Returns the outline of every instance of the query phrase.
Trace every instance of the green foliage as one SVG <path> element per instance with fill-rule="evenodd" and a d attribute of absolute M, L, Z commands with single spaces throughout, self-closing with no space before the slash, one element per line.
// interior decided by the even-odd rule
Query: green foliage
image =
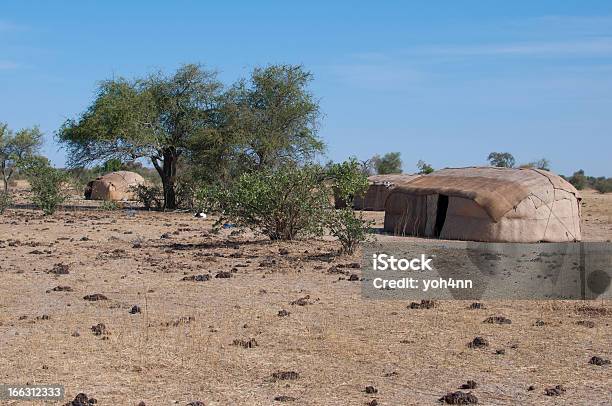
<path fill-rule="evenodd" d="M 26 160 L 37 154 L 43 142 L 43 135 L 38 127 L 26 128 L 20 130 L 15 133 L 4 123 L 0 123 L 0 169 L 3 181 L 4 191 L 7 192 L 10 181 L 19 166 Z"/>
<path fill-rule="evenodd" d="M 400 152 L 390 152 L 381 157 L 379 155 L 375 155 L 371 160 L 372 164 L 375 169 L 377 174 L 387 174 L 402 173 L 402 163 L 401 156 Z"/>
<path fill-rule="evenodd" d="M 228 181 L 248 170 L 275 167 L 290 162 L 304 162 L 323 149 L 323 145 L 316 135 L 320 113 L 318 103 L 307 88 L 313 77 L 301 67 L 284 65 L 255 69 L 249 81 L 240 81 L 225 92 L 214 71 L 206 71 L 197 65 L 184 65 L 173 75 L 154 74 L 131 81 L 123 78 L 104 81 L 100 86 L 95 100 L 78 119 L 66 121 L 58 132 L 58 139 L 67 146 L 71 166 L 85 166 L 95 162 L 113 163 L 107 170 L 115 169 L 116 163 L 145 158 L 150 160 L 162 182 L 165 209 L 177 208 L 177 180 L 180 176 L 181 161 L 188 162 L 199 178 L 207 182 Z"/>
<path fill-rule="evenodd" d="M 583 170 L 582 169 L 580 170 L 575 172 L 568 180 L 577 190 L 582 190 L 588 186 L 587 178 L 586 177 Z"/>
<path fill-rule="evenodd" d="M 498 152 L 491 152 L 488 156 L 487 160 L 488 160 L 491 166 L 498 167 L 513 168 L 515 164 L 515 159 L 512 154 L 506 152 L 502 153 Z"/>
<path fill-rule="evenodd" d="M 187 176 L 182 176 L 177 179 L 176 184 L 176 189 L 177 207 L 181 209 L 185 209 L 192 210 L 195 208 L 195 199 L 197 188 L 197 184 L 195 180 L 191 179 Z"/>
<path fill-rule="evenodd" d="M 429 164 L 423 161 L 424 160 L 419 160 L 416 165 L 419 171 L 418 173 L 421 174 L 428 174 L 434 172 L 434 168 Z"/>
<path fill-rule="evenodd" d="M 120 209 L 121 209 L 121 205 L 115 201 L 104 201 L 100 204 L 99 208 L 104 211 L 116 211 Z"/>
<path fill-rule="evenodd" d="M 115 158 L 111 158 L 104 162 L 104 163 L 102 167 L 103 172 L 107 173 L 110 172 L 114 172 L 122 170 L 123 166 L 123 165 L 120 159 Z"/>
<path fill-rule="evenodd" d="M 612 192 L 612 178 L 609 178 L 602 177 L 595 179 L 593 182 L 593 188 L 597 190 L 598 192 L 603 193 L 608 193 Z"/>
<path fill-rule="evenodd" d="M 214 186 L 199 190 L 196 198 L 198 211 L 215 212 L 221 214 L 216 226 L 227 223 L 256 229 L 272 239 L 291 240 L 300 237 L 321 236 L 325 228 L 340 241 L 344 253 L 352 254 L 358 244 L 366 239 L 370 223 L 363 220 L 362 214 L 357 215 L 352 208 L 352 196 L 364 193 L 368 186 L 366 175 L 362 171 L 358 161 L 352 159 L 340 164 L 329 164 L 325 170 L 318 166 L 313 165 L 302 167 L 287 165 L 276 168 L 243 174 L 228 186 Z M 329 201 L 330 187 L 346 199 L 348 205 L 345 209 L 335 210 Z"/>
<path fill-rule="evenodd" d="M 163 191 L 159 186 L 155 185 L 138 185 L 129 189 L 135 194 L 136 200 L 140 202 L 148 210 L 154 208 L 160 210 L 163 208 Z"/>
<path fill-rule="evenodd" d="M 9 192 L 1 191 L 0 192 L 0 215 L 3 214 L 6 209 L 11 206 L 12 202 L 12 198 Z"/>
<path fill-rule="evenodd" d="M 121 78 L 102 82 L 92 105 L 76 120 L 65 121 L 57 136 L 68 148 L 71 166 L 77 166 L 112 159 L 131 161 L 142 157 L 149 158 L 162 180 L 165 207 L 171 209 L 176 208 L 175 181 L 178 160 L 185 152 L 193 138 L 214 135 L 218 117 L 217 105 L 222 87 L 214 71 L 207 71 L 196 65 L 184 65 L 174 75 L 166 76 L 160 73 L 150 75 L 145 78 L 132 80 Z"/>
<path fill-rule="evenodd" d="M 530 162 L 529 163 L 520 165 L 521 168 L 534 168 L 542 170 L 550 171 L 550 162 L 547 158 L 543 158 L 536 161 Z"/>
<path fill-rule="evenodd" d="M 316 166 L 299 167 L 288 165 L 275 170 L 265 169 L 261 171 L 243 174 L 228 187 L 211 187 L 198 191 L 198 209 L 220 213 L 218 224 L 229 223 L 255 229 L 266 235 L 271 239 L 291 240 L 300 237 L 321 235 L 324 210 L 329 204 L 327 190 L 318 183 L 322 177 L 322 170 Z"/>
<path fill-rule="evenodd" d="M 238 137 L 237 150 L 245 167 L 261 169 L 278 167 L 282 165 L 307 161 L 317 153 L 323 151 L 324 145 L 317 135 L 320 112 L 318 102 L 307 88 L 312 80 L 312 74 L 304 70 L 302 66 L 282 65 L 273 65 L 265 68 L 258 68 L 253 71 L 249 81 L 240 81 L 231 88 L 226 95 L 224 112 L 230 132 Z"/>
<path fill-rule="evenodd" d="M 337 237 L 341 245 L 341 252 L 347 254 L 353 254 L 360 243 L 368 240 L 369 234 L 369 229 L 373 223 L 372 221 L 365 221 L 363 217 L 363 212 L 356 213 L 351 206 L 339 209 L 329 211 L 326 220 L 326 224 L 331 235 Z"/>
<path fill-rule="evenodd" d="M 333 182 L 334 197 L 345 203 L 342 205 L 352 207 L 354 196 L 363 196 L 369 187 L 367 176 L 363 171 L 363 167 L 359 161 L 355 158 L 351 158 L 343 163 L 329 163 L 326 167 L 326 177 Z"/>
<path fill-rule="evenodd" d="M 612 178 L 586 176 L 583 170 L 580 170 L 575 172 L 572 176 L 566 179 L 577 189 L 582 190 L 588 188 L 594 189 L 601 193 L 608 193 L 612 192 Z"/>
<path fill-rule="evenodd" d="M 330 234 L 338 238 L 341 245 L 341 252 L 348 254 L 353 254 L 358 245 L 367 239 L 369 229 L 372 223 L 364 220 L 362 211 L 358 214 L 353 209 L 355 195 L 363 197 L 369 186 L 367 176 L 363 171 L 363 167 L 361 163 L 354 158 L 352 158 L 342 163 L 327 165 L 326 177 L 331 180 L 336 197 L 340 199 L 344 202 L 344 207 L 337 210 L 333 208 L 327 210 L 324 222 Z"/>
<path fill-rule="evenodd" d="M 45 158 L 38 157 L 30 159 L 22 163 L 22 167 L 30 183 L 33 197 L 33 203 L 37 206 L 42 209 L 45 215 L 50 215 L 54 213 L 59 205 L 65 201 L 67 197 L 63 189 L 63 184 L 69 179 L 66 173 L 51 166 Z"/>

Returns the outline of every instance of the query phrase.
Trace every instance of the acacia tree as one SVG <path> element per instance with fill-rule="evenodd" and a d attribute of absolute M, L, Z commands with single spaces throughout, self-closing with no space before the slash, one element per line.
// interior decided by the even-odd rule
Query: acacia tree
<path fill-rule="evenodd" d="M 371 160 L 377 174 L 387 174 L 402 173 L 402 163 L 401 156 L 400 152 L 391 152 L 387 153 L 381 157 L 378 155 L 373 156 Z"/>
<path fill-rule="evenodd" d="M 160 176 L 164 192 L 164 209 L 176 209 L 176 188 L 177 163 L 194 139 L 209 137 L 218 130 L 218 105 L 223 86 L 217 79 L 214 71 L 204 70 L 200 65 L 183 65 L 174 75 L 168 76 L 158 72 L 141 79 L 129 80 L 122 78 L 104 81 L 100 84 L 96 98 L 90 107 L 76 120 L 67 120 L 57 133 L 59 140 L 67 146 L 70 166 L 81 166 L 110 159 L 133 160 L 140 158 L 148 158 Z"/>
<path fill-rule="evenodd" d="M 22 129 L 14 133 L 8 127 L 6 123 L 0 123 L 0 170 L 2 173 L 4 192 L 8 192 L 8 187 L 17 167 L 21 162 L 34 156 L 39 152 L 43 142 L 43 134 L 37 126 Z"/>
<path fill-rule="evenodd" d="M 324 145 L 317 135 L 318 129 L 318 122 L 321 116 L 318 102 L 307 87 L 312 80 L 312 74 L 304 70 L 302 66 L 286 65 L 273 65 L 265 68 L 258 68 L 253 71 L 249 81 L 242 80 L 233 86 L 227 94 L 226 117 L 231 133 L 241 141 L 237 151 L 241 156 L 240 161 L 252 168 L 259 169 L 278 167 L 287 163 L 307 161 L 317 153 L 323 151 Z"/>
<path fill-rule="evenodd" d="M 498 152 L 491 152 L 488 156 L 488 160 L 491 166 L 498 167 L 513 168 L 515 164 L 515 159 L 513 155 L 507 152 L 502 153 Z"/>

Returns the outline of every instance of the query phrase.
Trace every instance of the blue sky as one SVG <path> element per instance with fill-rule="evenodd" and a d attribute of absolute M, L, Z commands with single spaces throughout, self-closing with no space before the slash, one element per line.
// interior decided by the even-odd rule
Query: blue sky
<path fill-rule="evenodd" d="M 97 81 L 115 76 L 136 76 L 160 69 L 170 72 L 183 63 L 199 62 L 216 69 L 226 84 L 248 75 L 253 67 L 274 63 L 302 64 L 316 76 L 312 88 L 325 113 L 320 134 L 328 146 L 327 157 L 338 161 L 354 155 L 364 160 L 376 153 L 401 151 L 406 172 L 413 172 L 420 158 L 438 167 L 484 164 L 490 151 L 510 151 L 520 163 L 548 157 L 554 171 L 567 175 L 580 168 L 595 176 L 612 176 L 612 1 L 526 1 L 366 2 L 322 1 L 295 2 L 109 1 L 24 1 L 3 0 L 0 4 L 0 119 L 16 129 L 38 123 L 46 134 L 45 152 L 56 165 L 64 165 L 65 154 L 53 140 L 53 134 L 65 119 L 81 113 L 93 99 Z"/>

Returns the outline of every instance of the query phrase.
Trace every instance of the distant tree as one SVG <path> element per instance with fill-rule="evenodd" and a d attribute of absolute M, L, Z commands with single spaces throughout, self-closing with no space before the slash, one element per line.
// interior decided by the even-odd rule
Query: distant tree
<path fill-rule="evenodd" d="M 434 168 L 429 164 L 423 161 L 424 160 L 419 160 L 416 165 L 419 170 L 418 174 L 428 174 L 434 172 Z"/>
<path fill-rule="evenodd" d="M 598 192 L 603 193 L 608 193 L 612 192 L 612 178 L 599 177 L 594 180 L 593 184 L 593 188 L 597 190 Z"/>
<path fill-rule="evenodd" d="M 225 114 L 231 132 L 241 140 L 243 157 L 249 165 L 256 169 L 271 168 L 288 163 L 305 161 L 324 149 L 324 145 L 317 135 L 320 116 L 319 104 L 307 87 L 312 80 L 312 74 L 304 70 L 301 66 L 285 65 L 273 65 L 265 68 L 256 68 L 248 81 L 242 80 L 235 84 L 226 95 Z"/>
<path fill-rule="evenodd" d="M 368 182 L 367 175 L 363 172 L 361 164 L 355 157 L 351 157 L 347 161 L 340 163 L 329 162 L 324 169 L 326 173 L 326 177 L 333 185 L 335 198 L 342 201 L 342 206 L 352 207 L 355 196 L 363 197 L 368 187 Z"/>
<path fill-rule="evenodd" d="M 51 166 L 45 157 L 36 156 L 21 161 L 19 165 L 27 177 L 31 185 L 32 199 L 34 204 L 43 210 L 44 215 L 50 215 L 54 213 L 59 205 L 66 200 L 67 196 L 64 190 L 64 185 L 68 178 L 67 173 Z"/>
<path fill-rule="evenodd" d="M 177 173 L 177 163 L 194 139 L 215 139 L 219 123 L 218 104 L 223 85 L 216 79 L 216 72 L 204 70 L 200 65 L 183 65 L 175 74 L 168 76 L 158 73 L 134 80 L 120 78 L 102 82 L 92 105 L 76 120 L 67 120 L 58 132 L 58 139 L 68 147 L 70 166 L 80 166 L 112 159 L 130 161 L 143 157 L 148 158 L 159 174 L 163 185 L 165 209 L 176 209 L 176 197 L 175 184 Z"/>
<path fill-rule="evenodd" d="M 358 161 L 361 173 L 365 175 L 366 176 L 370 176 L 374 174 L 375 170 L 374 166 L 373 168 L 373 163 L 371 159 L 367 159 L 369 160 Z"/>
<path fill-rule="evenodd" d="M 580 169 L 582 170 L 577 171 L 569 178 L 569 182 L 578 190 L 581 190 L 588 186 L 587 178 L 586 177 L 584 173 L 584 170 Z"/>
<path fill-rule="evenodd" d="M 123 165 L 120 159 L 114 158 L 112 158 L 106 161 L 105 161 L 102 168 L 104 172 L 112 172 L 119 171 L 122 169 Z"/>
<path fill-rule="evenodd" d="M 375 169 L 377 174 L 387 174 L 402 173 L 402 161 L 400 156 L 400 152 L 391 152 L 382 156 L 376 155 L 371 159 L 372 164 Z"/>
<path fill-rule="evenodd" d="M 487 158 L 491 166 L 500 167 L 510 168 L 514 167 L 515 163 L 515 159 L 512 154 L 506 152 L 502 153 L 498 152 L 491 152 Z"/>
<path fill-rule="evenodd" d="M 544 158 L 543 158 L 537 161 L 536 160 L 535 167 L 538 169 L 549 171 L 550 171 L 550 162 L 548 159 Z"/>
<path fill-rule="evenodd" d="M 38 127 L 26 128 L 20 130 L 15 133 L 9 129 L 7 124 L 0 122 L 0 169 L 2 173 L 4 192 L 8 192 L 9 183 L 20 163 L 36 155 L 39 151 L 43 142 L 43 135 Z"/>
<path fill-rule="evenodd" d="M 530 163 L 520 165 L 521 168 L 534 168 L 542 170 L 550 171 L 550 162 L 547 158 L 542 158 L 542 159 L 532 162 L 528 162 Z"/>

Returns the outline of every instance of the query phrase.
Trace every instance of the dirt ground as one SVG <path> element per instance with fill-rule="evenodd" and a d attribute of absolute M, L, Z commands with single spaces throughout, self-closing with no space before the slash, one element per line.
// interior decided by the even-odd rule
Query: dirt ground
<path fill-rule="evenodd" d="M 478 383 L 471 391 L 484 405 L 612 405 L 612 366 L 588 364 L 592 356 L 612 359 L 612 303 L 608 301 L 484 301 L 485 309 L 470 309 L 470 301 L 440 301 L 431 309 L 410 309 L 407 302 L 363 300 L 359 282 L 349 280 L 348 275 L 327 272 L 331 266 L 359 261 L 359 253 L 352 257 L 336 256 L 337 244 L 330 240 L 274 242 L 230 229 L 212 234 L 212 220 L 195 219 L 190 213 L 161 213 L 127 210 L 110 211 L 66 210 L 44 218 L 39 211 L 19 207 L 0 216 L 0 382 L 14 384 L 63 384 L 67 392 L 63 404 L 81 392 L 97 399 L 99 405 L 184 405 L 199 400 L 208 405 L 435 405 L 444 394 L 455 391 L 469 379 Z M 612 195 L 585 194 L 583 213 L 584 240 L 604 241 L 612 239 Z M 511 320 L 511 324 L 483 324 L 485 318 L 500 315 Z M 479 335 L 487 340 L 489 347 L 473 349 L 466 345 Z M 566 391 L 557 396 L 545 396 L 545 390 L 561 384 Z M 107 300 L 84 300 L 85 295 L 102 294 Z M 346 268 L 348 273 L 360 274 L 360 269 Z M 368 213 L 380 223 L 383 215 Z M 3 402 L 20 406 L 29 402 Z"/>

